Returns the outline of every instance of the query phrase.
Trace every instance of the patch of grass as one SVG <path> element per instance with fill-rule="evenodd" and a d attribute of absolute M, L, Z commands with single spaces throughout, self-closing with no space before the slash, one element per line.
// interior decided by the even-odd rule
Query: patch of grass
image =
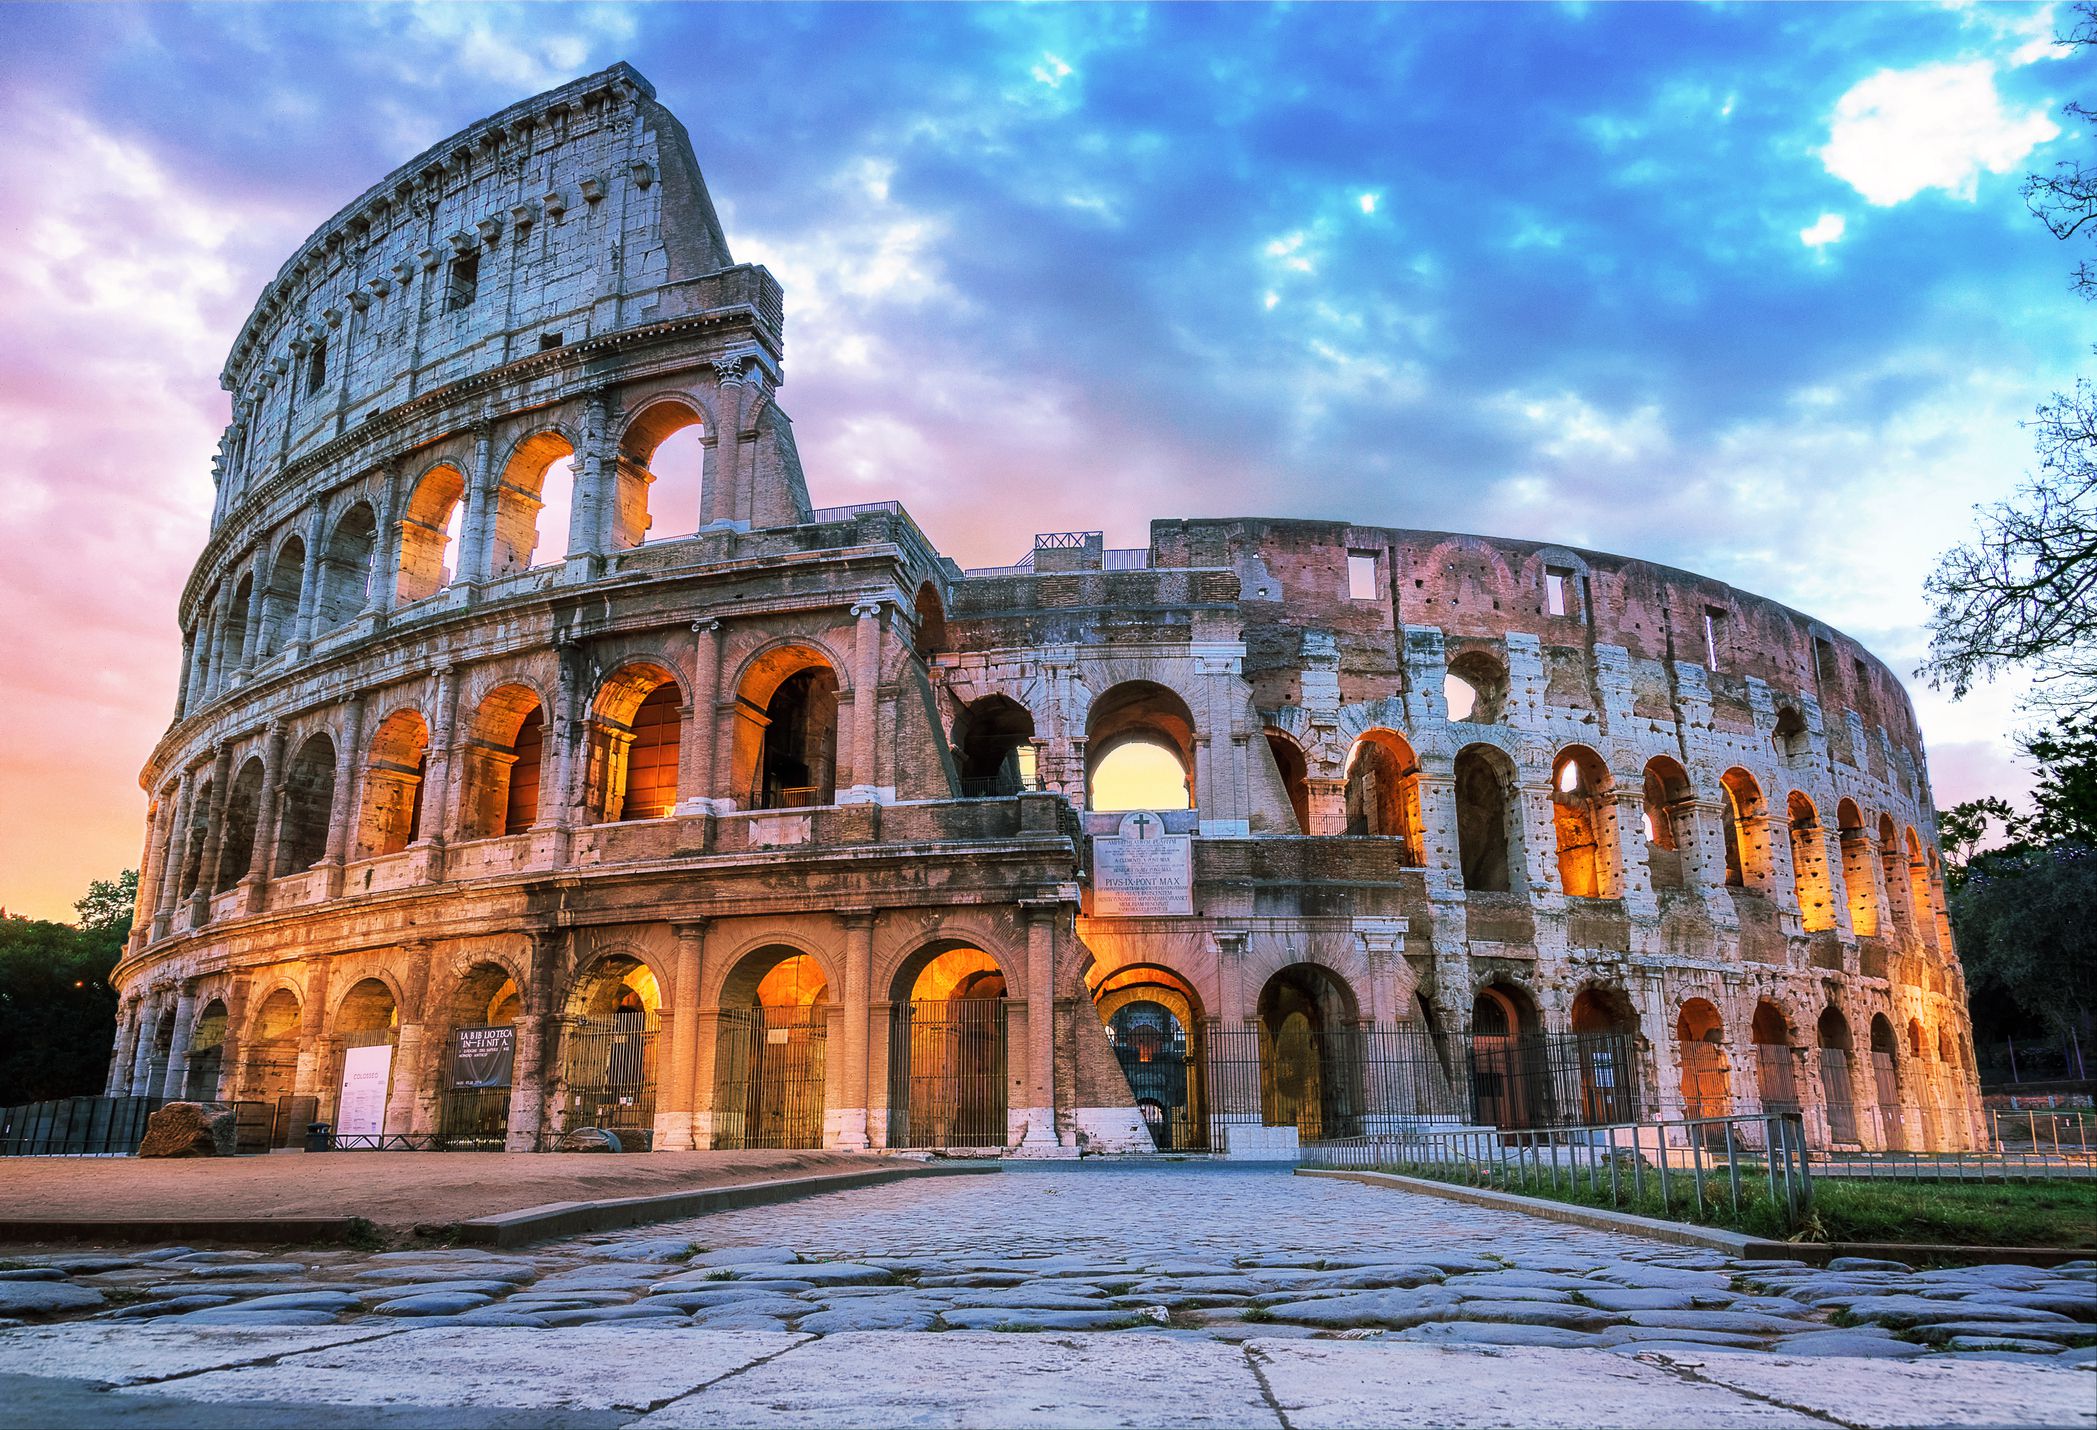
<path fill-rule="evenodd" d="M 707 1281 L 727 1281 L 737 1279 L 734 1270 L 724 1268 L 715 1270 L 707 1274 L 703 1279 Z"/>
<path fill-rule="evenodd" d="M 665 1259 L 671 1262 L 678 1263 L 687 1262 L 708 1249 L 696 1243 L 687 1245 L 683 1250 L 673 1253 Z"/>
<path fill-rule="evenodd" d="M 1269 1307 L 1256 1305 L 1248 1307 L 1243 1313 L 1241 1319 L 1246 1322 L 1258 1324 L 1274 1323 L 1279 1319 Z"/>
<path fill-rule="evenodd" d="M 1135 1283 L 1131 1282 L 1108 1282 L 1100 1283 L 1100 1290 L 1109 1297 L 1128 1294 Z"/>
<path fill-rule="evenodd" d="M 156 1298 L 157 1293 L 139 1287 L 111 1287 L 102 1289 L 105 1299 L 110 1305 L 121 1306 L 134 1304 Z"/>
<path fill-rule="evenodd" d="M 1038 1326 L 1021 1323 L 1006 1322 L 996 1324 L 991 1328 L 995 1333 L 1010 1334 L 1041 1334 L 1044 1328 Z"/>
<path fill-rule="evenodd" d="M 385 1249 L 389 1244 L 389 1240 L 376 1224 L 363 1217 L 350 1217 L 343 1239 L 346 1245 L 361 1251 L 376 1251 Z"/>
<path fill-rule="evenodd" d="M 1815 1209 L 1828 1241 L 1934 1242 L 1961 1245 L 2047 1246 L 2097 1250 L 2097 1180 L 2059 1180 L 2024 1182 L 1909 1182 L 1877 1179 L 1831 1178 L 1815 1182 Z"/>

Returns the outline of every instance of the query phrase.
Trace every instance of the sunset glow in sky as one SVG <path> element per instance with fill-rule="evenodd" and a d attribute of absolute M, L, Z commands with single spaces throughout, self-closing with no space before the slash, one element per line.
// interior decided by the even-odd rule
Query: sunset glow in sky
<path fill-rule="evenodd" d="M 398 163 L 491 111 L 624 58 L 687 124 L 737 260 L 767 264 L 787 290 L 787 409 L 819 505 L 896 498 L 964 566 L 1013 561 L 1037 531 L 1104 527 L 1108 546 L 1143 546 L 1150 517 L 1271 514 L 1531 537 L 1645 557 L 1714 575 L 1826 618 L 1905 672 L 1924 651 L 1922 575 L 2032 463 L 2020 418 L 2090 363 L 2091 311 L 2065 291 L 2073 256 L 2022 209 L 2017 181 L 2082 142 L 2060 105 L 2094 96 L 2090 62 L 2054 45 L 2051 6 L 1252 7 L 96 6 L 0 7 L 0 576 L 0 907 L 64 919 L 87 882 L 138 862 L 145 805 L 136 774 L 174 708 L 177 594 L 206 534 L 212 453 L 229 408 L 216 373 L 258 290 L 310 230 Z M 2024 784 L 2004 735 L 2016 691 L 1991 688 L 1958 705 L 1917 692 L 1940 804 Z"/>

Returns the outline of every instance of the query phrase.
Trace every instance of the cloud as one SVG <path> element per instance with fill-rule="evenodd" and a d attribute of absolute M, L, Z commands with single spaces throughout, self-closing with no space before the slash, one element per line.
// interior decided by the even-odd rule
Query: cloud
<path fill-rule="evenodd" d="M 1875 207 L 1895 205 L 1933 187 L 1968 203 L 1976 200 L 1981 173 L 2011 173 L 2032 149 L 2057 137 L 2060 131 L 2042 108 L 2013 113 L 1997 91 L 1995 64 L 1981 61 L 1928 65 L 1906 70 L 1881 69 L 1846 92 L 1837 103 L 1827 144 L 1819 153 L 1828 172 L 1848 183 Z"/>
<path fill-rule="evenodd" d="M 1801 244 L 1811 248 L 1825 247 L 1840 241 L 1844 237 L 1846 222 L 1842 215 L 1824 212 L 1815 223 L 1799 232 Z"/>

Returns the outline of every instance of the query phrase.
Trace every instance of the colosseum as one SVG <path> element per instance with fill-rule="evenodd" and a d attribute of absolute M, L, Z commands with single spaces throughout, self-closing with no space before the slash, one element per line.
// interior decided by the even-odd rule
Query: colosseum
<path fill-rule="evenodd" d="M 1099 532 L 1040 533 L 1011 567 L 963 570 L 895 503 L 815 507 L 783 407 L 783 290 L 764 267 L 734 263 L 683 126 L 623 63 L 506 109 L 412 159 L 323 223 L 269 283 L 231 348 L 212 531 L 179 603 L 184 658 L 173 721 L 142 772 L 149 808 L 137 921 L 123 961 L 110 1093 L 240 1100 L 279 1146 L 326 1121 L 342 1146 L 925 1149 L 1042 1157 L 1163 1150 L 1247 1156 L 1418 1123 L 1522 1128 L 1794 1111 L 1822 1147 L 1967 1147 L 1980 1106 L 1917 723 L 1898 678 L 1850 638 L 1800 613 L 1686 571 L 1554 544 L 1299 519 L 1157 519 L 1142 549 L 1107 549 Z"/>

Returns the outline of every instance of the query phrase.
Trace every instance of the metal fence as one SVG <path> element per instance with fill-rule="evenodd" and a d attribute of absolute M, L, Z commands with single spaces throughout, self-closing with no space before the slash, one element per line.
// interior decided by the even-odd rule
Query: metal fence
<path fill-rule="evenodd" d="M 655 1107 L 658 1027 L 655 1015 L 621 1012 L 605 1018 L 580 1018 L 563 1030 L 563 1110 L 566 1129 L 596 1127 L 635 1132 L 652 1131 Z"/>
<path fill-rule="evenodd" d="M 1001 1148 L 1007 1140 L 1007 1023 L 1005 1002 L 1002 998 L 909 1002 L 892 1008 L 890 1035 L 890 1102 L 888 1146 L 900 1148 Z"/>
<path fill-rule="evenodd" d="M 823 1143 L 828 1010 L 821 1005 L 722 1010 L 718 1023 L 713 1123 L 715 1147 L 723 1149 L 819 1148 Z"/>
<path fill-rule="evenodd" d="M 2010 1112 L 1995 1110 L 1988 1111 L 1988 1134 L 1991 1147 L 1998 1153 L 2019 1152 L 2050 1153 L 2053 1157 L 2090 1159 L 2097 1154 L 2097 1111 L 2071 1110 L 2054 1111 L 2027 1110 Z"/>
<path fill-rule="evenodd" d="M 1411 1128 L 1396 1132 L 1312 1143 L 1303 1147 L 1303 1165 L 1312 1168 L 1378 1170 L 1664 1216 L 1730 1220 L 1731 1224 L 1778 1232 L 1796 1231 L 1812 1208 L 1812 1180 L 1801 1119 L 1793 1113 L 1600 1126 L 1507 1130 Z"/>
<path fill-rule="evenodd" d="M 151 1115 L 167 1104 L 161 1097 L 95 1097 L 50 1100 L 0 1109 L 0 1156 L 124 1156 L 134 1154 L 146 1131 Z M 199 1100 L 205 1107 L 231 1110 L 236 1116 L 236 1153 L 267 1152 L 274 1122 L 273 1109 L 265 1102 Z"/>

